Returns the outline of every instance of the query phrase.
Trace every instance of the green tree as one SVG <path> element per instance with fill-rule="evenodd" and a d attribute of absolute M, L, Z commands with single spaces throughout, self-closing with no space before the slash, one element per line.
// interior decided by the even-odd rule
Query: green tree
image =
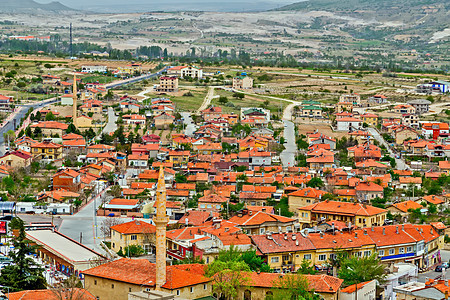
<path fill-rule="evenodd" d="M 349 257 L 343 260 L 341 264 L 341 267 L 338 272 L 338 277 L 344 280 L 344 285 L 350 285 L 368 281 L 372 280 L 376 280 L 382 284 L 385 280 L 386 275 L 383 264 L 381 262 L 377 257 L 376 252 L 370 256 L 361 257 L 361 258 L 355 256 Z"/>
<path fill-rule="evenodd" d="M 270 272 L 270 267 L 266 264 L 262 258 L 256 255 L 256 250 L 247 250 L 241 254 L 240 259 L 241 259 L 249 266 L 252 271 L 269 272 Z"/>
<path fill-rule="evenodd" d="M 228 98 L 225 96 L 220 96 L 218 100 L 218 102 L 222 104 L 226 104 L 228 102 Z"/>
<path fill-rule="evenodd" d="M 52 121 L 56 120 L 56 118 L 52 112 L 51 111 L 47 113 L 45 117 L 45 121 Z"/>
<path fill-rule="evenodd" d="M 35 251 L 35 247 L 30 246 L 30 241 L 26 240 L 24 222 L 19 218 L 14 218 L 17 219 L 14 226 L 19 232 L 18 236 L 13 239 L 13 243 L 15 250 L 10 252 L 10 256 L 15 264 L 3 267 L 0 277 L 0 285 L 9 287 L 11 291 L 31 290 L 38 289 L 45 289 L 47 284 L 45 279 L 42 274 L 43 270 L 42 268 L 34 263 L 33 259 L 26 255 Z"/>
<path fill-rule="evenodd" d="M 317 273 L 318 272 L 312 264 L 310 260 L 303 260 L 300 265 L 299 269 L 297 271 L 298 274 L 311 274 L 313 275 Z"/>
<path fill-rule="evenodd" d="M 321 298 L 319 295 L 314 293 L 314 290 L 310 289 L 308 279 L 304 275 L 300 274 L 287 274 L 281 277 L 274 281 L 272 291 L 274 300 L 283 300 L 287 299 L 294 300 L 320 300 Z"/>
<path fill-rule="evenodd" d="M 143 248 L 139 245 L 130 245 L 121 250 L 119 250 L 118 255 L 124 257 L 135 257 L 142 256 L 145 252 Z"/>
<path fill-rule="evenodd" d="M 219 299 L 229 300 L 238 298 L 237 297 L 239 287 L 245 286 L 249 279 L 248 274 L 250 270 L 249 266 L 243 261 L 234 260 L 224 261 L 217 259 L 212 263 L 208 266 L 205 273 L 206 276 L 213 278 L 214 285 L 213 286 L 213 292 L 217 294 Z"/>
<path fill-rule="evenodd" d="M 310 181 L 307 182 L 307 186 L 310 187 L 316 188 L 317 187 L 323 187 L 324 185 L 324 184 L 321 178 L 317 177 L 313 177 Z"/>

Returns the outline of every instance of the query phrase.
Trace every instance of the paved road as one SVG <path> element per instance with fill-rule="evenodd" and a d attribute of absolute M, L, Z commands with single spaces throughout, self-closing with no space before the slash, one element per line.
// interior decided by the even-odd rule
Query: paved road
<path fill-rule="evenodd" d="M 403 159 L 398 159 L 393 152 L 388 144 L 384 139 L 378 132 L 375 128 L 369 127 L 368 130 L 369 132 L 379 143 L 384 145 L 387 149 L 391 158 L 395 158 L 397 166 L 396 167 L 397 169 L 402 170 L 409 170 L 410 168 Z"/>
<path fill-rule="evenodd" d="M 196 131 L 196 127 L 192 120 L 191 115 L 189 112 L 181 112 L 185 129 L 185 130 L 184 134 L 188 136 L 193 136 L 195 131 Z"/>
<path fill-rule="evenodd" d="M 117 126 L 116 122 L 118 118 L 115 114 L 114 110 L 112 107 L 108 107 L 108 121 L 106 125 L 103 129 L 102 133 L 109 134 L 107 133 L 115 132 L 117 128 Z"/>
<path fill-rule="evenodd" d="M 5 152 L 5 141 L 3 135 L 5 133 L 9 131 L 10 130 L 14 130 L 18 128 L 20 124 L 20 120 L 23 118 L 30 108 L 34 108 L 33 109 L 46 106 L 56 102 L 59 101 L 55 98 L 51 98 L 44 101 L 38 102 L 31 104 L 22 105 L 20 109 L 10 121 L 4 126 L 0 128 L 0 155 L 3 155 Z"/>
<path fill-rule="evenodd" d="M 433 270 L 426 272 L 418 275 L 418 282 L 424 282 L 428 279 L 427 278 L 435 279 L 441 276 L 442 276 L 442 272 L 436 272 Z M 441 250 L 441 258 L 442 262 L 449 262 L 450 260 L 450 251 L 446 250 Z M 445 273 L 446 273 L 445 277 L 447 278 L 445 279 L 450 279 L 450 269 L 447 269 Z"/>
<path fill-rule="evenodd" d="M 147 79 L 148 79 L 162 75 L 162 73 L 168 69 L 170 67 L 165 67 L 165 68 L 155 73 L 150 74 L 146 74 L 136 77 L 118 81 L 113 82 L 105 85 L 106 88 L 109 89 L 128 84 L 133 83 Z"/>
<path fill-rule="evenodd" d="M 284 126 L 284 133 L 283 135 L 286 141 L 284 145 L 285 146 L 285 150 L 283 150 L 280 156 L 280 158 L 282 162 L 284 168 L 295 166 L 295 155 L 297 151 L 297 149 L 295 141 L 295 132 L 294 123 L 288 120 L 283 120 Z"/>

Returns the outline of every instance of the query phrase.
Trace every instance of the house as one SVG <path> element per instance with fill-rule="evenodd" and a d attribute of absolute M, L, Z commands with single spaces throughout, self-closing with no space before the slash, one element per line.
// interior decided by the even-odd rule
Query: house
<path fill-rule="evenodd" d="M 336 105 L 336 112 L 338 113 L 347 112 L 351 113 L 353 110 L 353 103 L 351 102 L 338 102 Z"/>
<path fill-rule="evenodd" d="M 67 288 L 69 289 L 58 291 L 49 289 L 33 290 L 23 290 L 23 291 L 7 293 L 6 298 L 10 300 L 48 300 L 69 299 L 74 298 L 80 300 L 97 300 L 91 293 L 84 289 L 80 288 Z"/>
<path fill-rule="evenodd" d="M 309 141 L 310 146 L 321 144 L 325 144 L 329 145 L 331 150 L 335 150 L 336 148 L 336 141 L 335 139 L 322 134 L 321 133 L 318 137 L 314 137 L 310 138 L 310 143 Z"/>
<path fill-rule="evenodd" d="M 429 82 L 428 85 L 430 85 L 433 90 L 433 91 L 437 91 L 440 93 L 444 94 L 449 92 L 450 82 L 445 81 L 441 80 L 436 80 L 438 81 Z"/>
<path fill-rule="evenodd" d="M 356 162 L 365 161 L 363 160 L 372 159 L 378 162 L 381 158 L 381 148 L 375 145 L 374 145 L 367 142 L 366 143 L 347 148 L 349 158 L 350 157 L 354 157 Z"/>
<path fill-rule="evenodd" d="M 238 227 L 242 229 L 244 233 L 248 235 L 259 234 L 264 234 L 267 232 L 293 232 L 295 220 L 291 218 L 286 217 L 261 211 L 255 211 L 248 209 L 244 209 L 240 211 L 236 215 L 229 219 L 230 222 L 237 224 Z"/>
<path fill-rule="evenodd" d="M 417 114 L 422 115 L 420 114 L 426 113 L 429 111 L 429 107 L 431 103 L 429 100 L 421 99 L 414 99 L 416 100 L 411 100 L 407 102 L 407 103 L 415 108 Z"/>
<path fill-rule="evenodd" d="M 101 101 L 97 100 L 88 100 L 79 107 L 84 114 L 87 114 L 91 112 L 97 114 L 98 114 L 102 113 L 103 107 L 103 105 Z"/>
<path fill-rule="evenodd" d="M 353 104 L 354 105 L 359 105 L 360 103 L 360 96 L 358 94 L 352 93 L 354 94 L 344 94 L 339 97 L 339 102 L 349 102 Z"/>
<path fill-rule="evenodd" d="M 74 99 L 73 94 L 64 94 L 60 96 L 60 104 L 64 106 L 72 106 L 74 102 L 73 97 Z M 70 83 L 69 86 L 70 88 Z"/>
<path fill-rule="evenodd" d="M 240 116 L 241 120 L 245 120 L 259 118 L 261 119 L 261 122 L 266 123 L 270 121 L 270 117 L 271 115 L 270 110 L 254 107 L 242 107 L 240 112 Z"/>
<path fill-rule="evenodd" d="M 157 86 L 155 90 L 158 92 L 164 92 L 162 93 L 171 92 L 177 92 L 178 90 L 178 79 L 177 77 L 169 76 L 163 76 L 161 77 L 160 78 L 160 82 L 158 86 Z"/>
<path fill-rule="evenodd" d="M 9 96 L 5 96 L 0 94 L 0 111 L 7 112 L 11 111 L 11 106 L 13 101 L 13 97 Z"/>
<path fill-rule="evenodd" d="M 144 290 L 155 290 L 156 284 L 156 265 L 145 259 L 139 259 L 121 258 L 83 271 L 84 281 L 85 285 L 93 295 L 99 299 L 119 300 L 128 299 L 129 292 L 138 292 Z M 204 271 L 205 265 L 197 264 L 188 264 L 184 265 L 175 265 L 166 267 L 166 281 L 160 290 L 185 299 L 196 299 L 211 296 L 212 290 L 211 279 L 204 276 Z"/>
<path fill-rule="evenodd" d="M 217 212 L 221 211 L 222 207 L 222 204 L 228 202 L 229 199 L 220 195 L 214 194 L 209 194 L 198 199 L 198 209 L 206 211 L 210 211 Z"/>
<path fill-rule="evenodd" d="M 320 106 L 310 105 L 306 105 L 308 106 L 303 106 L 301 107 L 299 117 L 320 118 L 323 117 L 322 113 L 322 109 Z"/>
<path fill-rule="evenodd" d="M 420 127 L 419 121 L 419 117 L 417 115 L 413 114 L 403 114 L 402 117 L 402 125 L 409 127 L 411 127 L 417 129 Z"/>
<path fill-rule="evenodd" d="M 70 169 L 64 169 L 53 175 L 52 180 L 53 189 L 56 190 L 67 190 L 73 192 L 78 192 L 81 188 L 81 174 L 78 172 L 74 170 Z"/>
<path fill-rule="evenodd" d="M 171 115 L 164 112 L 164 113 L 154 117 L 154 122 L 155 128 L 160 129 L 166 129 L 171 125 L 174 123 L 175 117 Z"/>
<path fill-rule="evenodd" d="M 333 191 L 334 196 L 335 195 L 337 195 L 339 201 L 355 202 L 356 200 L 356 190 L 354 189 L 337 189 Z"/>
<path fill-rule="evenodd" d="M 76 118 L 76 124 L 77 128 L 90 128 L 95 127 L 92 123 L 93 119 L 92 118 L 85 115 L 81 115 Z"/>
<path fill-rule="evenodd" d="M 50 160 L 61 159 L 62 157 L 62 145 L 56 144 L 52 142 L 49 140 L 44 140 L 43 142 L 37 143 L 31 145 L 31 153 L 33 157 L 33 159 L 46 159 Z"/>
<path fill-rule="evenodd" d="M 190 151 L 180 151 L 170 150 L 168 154 L 169 157 L 169 161 L 173 164 L 174 167 L 186 167 L 189 160 L 190 155 Z"/>
<path fill-rule="evenodd" d="M 122 112 L 128 112 L 135 113 L 139 113 L 139 112 L 142 107 L 141 105 L 136 103 L 132 101 L 122 101 L 124 102 L 120 102 L 120 105 L 119 103 Z"/>
<path fill-rule="evenodd" d="M 339 291 L 339 299 L 342 300 L 352 300 L 359 297 L 363 297 L 365 299 L 369 299 L 373 300 L 377 298 L 377 281 L 375 280 L 370 280 L 372 281 L 368 281 L 349 286 Z"/>
<path fill-rule="evenodd" d="M 366 113 L 362 115 L 361 115 L 363 122 L 369 125 L 369 126 L 376 127 L 378 124 L 378 115 L 371 113 Z"/>
<path fill-rule="evenodd" d="M 388 98 L 385 96 L 383 95 L 377 94 L 369 98 L 369 102 L 380 104 L 382 104 L 389 103 Z"/>
<path fill-rule="evenodd" d="M 202 111 L 201 112 L 203 118 L 205 122 L 209 122 L 211 121 L 220 119 L 222 115 L 222 109 L 223 108 L 219 107 L 212 106 Z"/>
<path fill-rule="evenodd" d="M 450 161 L 444 160 L 446 161 L 439 161 L 439 171 L 444 172 L 448 175 L 450 174 Z"/>
<path fill-rule="evenodd" d="M 304 188 L 288 194 L 288 200 L 289 210 L 292 212 L 297 213 L 297 209 L 320 201 L 323 195 L 327 194 L 327 192 L 309 187 Z"/>
<path fill-rule="evenodd" d="M 144 249 L 146 253 L 151 253 L 153 248 L 155 244 L 156 234 L 156 229 L 155 225 L 139 220 L 135 220 L 133 221 L 124 223 L 111 226 L 111 249 L 116 252 L 122 251 L 123 252 L 125 248 L 131 245 L 139 245 Z"/>
<path fill-rule="evenodd" d="M 8 152 L 4 155 L 0 157 L 0 165 L 2 165 L 8 168 L 9 169 L 15 169 L 24 168 L 28 167 L 31 163 L 32 157 L 31 153 L 20 150 L 9 152 Z"/>
<path fill-rule="evenodd" d="M 203 77 L 203 70 L 193 66 L 177 66 L 167 69 L 167 75 L 172 76 L 177 76 L 181 78 L 186 78 L 186 77 L 202 79 Z"/>
<path fill-rule="evenodd" d="M 103 211 L 103 215 L 108 215 L 112 213 L 117 216 L 137 216 L 141 206 L 139 200 L 137 199 L 128 199 L 118 198 L 114 198 L 109 201 L 109 203 L 103 205 L 104 209 Z M 142 213 L 141 216 L 142 218 Z"/>
<path fill-rule="evenodd" d="M 409 140 L 416 140 L 418 136 L 418 134 L 414 129 L 405 127 L 402 127 L 397 130 L 394 131 L 396 145 L 402 145 L 404 141 Z"/>
<path fill-rule="evenodd" d="M 448 134 L 449 132 L 449 123 L 440 122 L 438 123 L 423 123 L 422 126 L 422 135 L 423 135 L 428 138 L 431 138 L 435 140 L 442 134 Z"/>
<path fill-rule="evenodd" d="M 134 114 L 130 115 L 128 114 L 122 116 L 123 120 L 129 125 L 140 125 L 145 126 L 146 122 L 146 117 L 142 115 Z"/>
<path fill-rule="evenodd" d="M 425 208 L 422 205 L 411 200 L 408 200 L 396 203 L 395 203 L 387 207 L 388 212 L 389 211 L 393 214 L 398 214 L 402 216 L 402 217 L 406 217 L 410 214 L 409 210 L 414 210 L 419 209 L 421 210 Z"/>
<path fill-rule="evenodd" d="M 38 195 L 38 200 L 39 202 L 52 203 L 61 203 L 66 202 L 71 203 L 75 200 L 77 200 L 80 196 L 80 194 L 78 193 L 73 192 L 65 190 L 53 190 L 49 191 L 46 191 Z M 66 212 L 71 214 L 71 211 Z"/>
<path fill-rule="evenodd" d="M 363 121 L 360 119 L 352 117 L 348 117 L 344 118 L 340 118 L 336 120 L 337 126 L 337 131 L 352 131 L 359 130 L 363 127 L 362 126 Z"/>
<path fill-rule="evenodd" d="M 56 82 L 60 80 L 60 77 L 48 74 L 46 75 L 41 75 L 42 81 L 42 82 L 45 86 L 47 84 L 52 85 L 56 83 Z"/>
<path fill-rule="evenodd" d="M 311 170 L 322 170 L 325 168 L 332 168 L 334 164 L 334 155 L 317 155 L 319 156 L 310 157 L 305 160 L 307 161 L 308 165 Z"/>
<path fill-rule="evenodd" d="M 421 187 L 422 181 L 422 177 L 405 177 L 401 176 L 403 177 L 399 177 L 399 183 L 396 187 L 396 188 L 405 189 L 403 190 L 411 189 L 412 187 L 416 189 L 420 189 Z"/>
<path fill-rule="evenodd" d="M 414 106 L 407 104 L 400 104 L 398 105 L 397 105 L 393 108 L 395 113 L 402 114 L 416 114 L 416 109 Z"/>
<path fill-rule="evenodd" d="M 32 144 L 38 143 L 38 141 L 32 139 L 26 136 L 22 136 L 14 141 L 14 143 L 19 151 L 20 150 L 30 153 L 32 152 L 31 147 Z"/>
<path fill-rule="evenodd" d="M 30 127 L 33 131 L 34 130 L 39 127 L 41 131 L 43 136 L 48 137 L 56 136 L 60 137 L 64 134 L 68 127 L 68 125 L 66 124 L 55 121 L 43 121 L 36 124 L 31 125 Z"/>
<path fill-rule="evenodd" d="M 236 299 L 272 299 L 273 295 L 273 290 L 277 285 L 279 281 L 291 276 L 299 276 L 299 275 L 292 274 L 266 273 L 262 272 L 253 272 L 245 275 L 248 280 L 245 284 L 238 289 L 237 295 Z M 339 300 L 339 291 L 344 280 L 324 274 L 318 275 L 302 275 L 308 284 L 308 289 L 313 290 L 316 295 L 319 295 L 320 299 L 327 300 Z"/>
<path fill-rule="evenodd" d="M 147 168 L 148 166 L 149 155 L 143 154 L 129 154 L 128 157 L 128 165 L 129 167 L 140 168 Z"/>
<path fill-rule="evenodd" d="M 241 76 L 237 76 L 233 78 L 232 87 L 234 89 L 249 89 L 253 88 L 253 80 L 251 77 L 242 75 Z"/>
<path fill-rule="evenodd" d="M 342 221 L 347 223 L 350 222 L 357 227 L 365 227 L 378 226 L 384 223 L 387 217 L 387 210 L 364 204 L 358 203 L 343 202 L 326 200 L 326 201 L 316 203 L 311 205 L 298 208 L 297 212 L 299 219 L 299 223 L 303 225 L 303 228 L 307 227 L 311 227 L 321 222 L 337 220 Z"/>
<path fill-rule="evenodd" d="M 107 73 L 107 66 L 97 65 L 86 65 L 81 67 L 81 72 L 84 73 Z"/>
<path fill-rule="evenodd" d="M 356 197 L 359 202 L 364 202 L 362 203 L 368 202 L 370 203 L 373 199 L 378 198 L 382 199 L 383 197 L 383 187 L 373 182 L 368 181 L 370 182 L 361 182 L 357 184 L 355 188 L 356 192 Z"/>

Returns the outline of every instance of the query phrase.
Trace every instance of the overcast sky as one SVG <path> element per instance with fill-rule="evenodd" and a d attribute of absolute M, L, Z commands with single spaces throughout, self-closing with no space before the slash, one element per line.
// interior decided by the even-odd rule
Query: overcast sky
<path fill-rule="evenodd" d="M 71 8 L 86 10 L 90 10 L 102 12 L 121 12 L 152 11 L 163 10 L 170 11 L 196 10 L 215 11 L 253 11 L 273 9 L 288 4 L 300 1 L 301 0 L 183 0 L 173 0 L 169 1 L 153 0 L 130 0 L 126 1 L 120 0 L 98 0 L 94 1 L 90 0 L 56 0 Z M 51 0 L 35 0 L 36 2 L 45 3 L 51 2 Z"/>

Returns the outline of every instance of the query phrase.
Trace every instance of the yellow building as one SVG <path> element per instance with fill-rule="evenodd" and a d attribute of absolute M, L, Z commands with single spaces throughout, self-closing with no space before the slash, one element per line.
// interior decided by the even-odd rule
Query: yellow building
<path fill-rule="evenodd" d="M 83 271 L 85 288 L 99 300 L 119 300 L 128 299 L 128 293 L 155 289 L 156 275 L 156 265 L 145 259 L 137 259 L 121 258 L 121 259 L 109 262 L 93 268 Z M 212 292 L 211 280 L 203 275 L 205 265 L 195 264 L 190 264 L 186 265 L 181 265 L 167 266 L 167 277 L 161 291 L 173 294 L 184 299 L 195 299 L 210 296 Z"/>
<path fill-rule="evenodd" d="M 253 80 L 251 77 L 247 76 L 236 76 L 238 77 L 234 77 L 233 80 L 232 85 L 233 89 L 251 89 L 253 86 Z"/>
<path fill-rule="evenodd" d="M 353 226 L 360 227 L 378 226 L 383 224 L 387 218 L 387 210 L 368 205 L 357 203 L 334 201 L 325 200 L 325 201 L 310 205 L 298 208 L 299 223 L 303 225 L 303 227 L 309 227 L 314 226 L 320 222 L 327 221 L 335 221 L 351 222 Z"/>
<path fill-rule="evenodd" d="M 37 124 L 31 125 L 30 128 L 35 132 L 39 129 L 44 137 L 50 137 L 57 136 L 61 137 L 64 134 L 68 127 L 68 125 L 66 124 L 54 121 L 42 121 L 44 122 L 40 122 Z"/>
<path fill-rule="evenodd" d="M 171 115 L 164 112 L 164 113 L 154 117 L 154 122 L 155 128 L 160 129 L 164 129 L 169 128 L 170 125 L 173 124 L 175 117 Z"/>
<path fill-rule="evenodd" d="M 313 204 L 319 201 L 320 201 L 321 197 L 326 194 L 326 192 L 321 190 L 318 190 L 313 188 L 307 187 L 308 188 L 301 189 L 292 193 L 288 194 L 288 198 L 289 210 L 294 213 L 295 216 L 298 212 L 297 209 L 301 207 L 302 207 Z"/>
<path fill-rule="evenodd" d="M 111 249 L 116 252 L 125 251 L 125 248 L 131 245 L 138 245 L 142 247 L 147 253 L 151 252 L 153 247 L 155 243 L 155 239 L 156 227 L 153 225 L 143 221 L 134 220 L 134 221 L 129 222 L 112 226 L 111 229 Z"/>
<path fill-rule="evenodd" d="M 345 111 L 346 112 L 352 112 L 353 110 L 353 103 L 351 102 L 338 102 L 336 105 L 336 111 L 337 113 L 341 113 Z"/>
<path fill-rule="evenodd" d="M 173 165 L 174 167 L 178 167 L 187 166 L 187 164 L 189 160 L 190 155 L 190 151 L 171 151 L 173 150 L 169 151 L 169 160 Z"/>
<path fill-rule="evenodd" d="M 76 122 L 76 126 L 79 128 L 90 128 L 95 127 L 92 123 L 92 118 L 89 117 L 84 115 L 80 115 L 82 116 L 77 117 Z"/>
<path fill-rule="evenodd" d="M 361 116 L 361 117 L 364 123 L 368 124 L 369 126 L 376 127 L 378 124 L 378 116 L 375 114 L 370 113 L 366 113 Z"/>
<path fill-rule="evenodd" d="M 33 159 L 50 159 L 48 160 L 61 159 L 62 157 L 62 145 L 56 144 L 50 141 L 46 140 L 44 140 L 44 141 L 40 143 L 36 143 L 31 145 L 31 153 L 33 157 Z"/>

